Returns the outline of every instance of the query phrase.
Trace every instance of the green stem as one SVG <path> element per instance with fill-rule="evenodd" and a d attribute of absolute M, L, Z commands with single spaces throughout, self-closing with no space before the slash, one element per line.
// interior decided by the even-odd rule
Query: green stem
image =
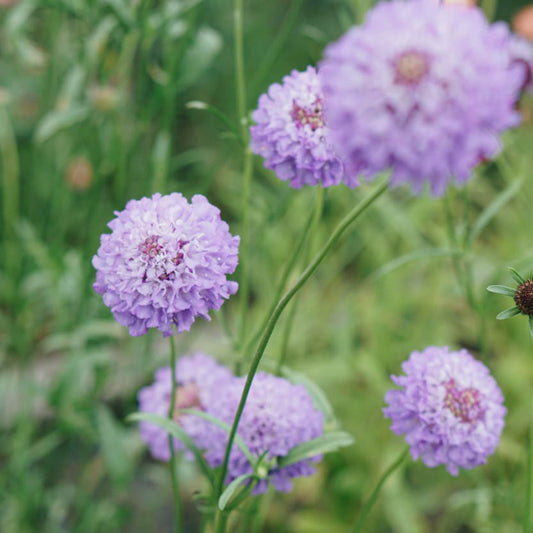
<path fill-rule="evenodd" d="M 16 224 L 18 223 L 19 209 L 19 162 L 16 139 L 7 112 L 0 106 L 0 148 L 3 194 L 3 218 L 4 238 L 5 248 L 3 252 L 5 257 L 5 267 L 7 272 L 14 277 L 18 272 L 18 252 L 16 244 L 15 231 Z"/>
<path fill-rule="evenodd" d="M 276 371 L 277 376 L 281 374 L 281 369 L 285 364 L 290 336 L 294 322 L 301 294 L 294 299 L 291 305 L 283 333 L 279 359 Z M 322 213 L 324 204 L 325 190 L 322 186 L 317 189 L 315 209 L 312 215 L 311 229 L 311 237 L 304 260 L 306 264 L 312 251 L 313 242 L 316 242 L 316 234 Z"/>
<path fill-rule="evenodd" d="M 170 470 L 173 494 L 175 513 L 175 533 L 181 533 L 181 503 L 177 473 L 177 469 L 176 452 L 174 448 L 172 435 L 168 437 L 171 457 L 170 462 Z M 176 374 L 177 370 L 176 365 L 176 352 L 174 338 L 172 335 L 170 338 L 170 354 L 171 364 L 170 362 L 172 380 L 171 399 L 170 407 L 168 415 L 169 420 L 173 420 L 173 417 L 175 409 L 177 388 L 177 379 Z"/>
<path fill-rule="evenodd" d="M 523 528 L 524 533 L 531 533 L 531 514 L 533 506 L 532 496 L 533 488 L 533 402 L 531 405 L 531 410 L 529 434 L 528 452 L 527 461 L 527 482 L 525 506 Z"/>
<path fill-rule="evenodd" d="M 217 500 L 223 492 L 224 482 L 227 472 L 229 457 L 243 410 L 256 372 L 264 352 L 272 334 L 275 326 L 285 308 L 312 275 L 346 230 L 376 199 L 384 193 L 388 185 L 388 180 L 382 180 L 371 192 L 367 197 L 354 207 L 338 225 L 322 248 L 292 286 L 279 301 L 269 319 L 253 358 L 250 367 L 228 440 L 217 486 Z"/>
<path fill-rule="evenodd" d="M 246 345 L 245 340 L 246 336 L 249 296 L 249 211 L 253 165 L 253 156 L 249 144 L 249 134 L 246 121 L 246 86 L 244 66 L 243 27 L 243 0 L 234 0 L 234 9 L 233 13 L 234 21 L 234 54 L 237 109 L 241 134 L 245 148 L 244 153 L 241 210 L 242 223 L 240 251 L 239 256 L 241 267 L 240 271 L 239 302 L 239 345 L 242 351 L 242 358 L 246 358 Z"/>
<path fill-rule="evenodd" d="M 361 531 L 367 517 L 374 505 L 380 493 L 382 487 L 391 474 L 401 465 L 408 454 L 410 448 L 406 448 L 393 464 L 387 469 L 378 482 L 370 497 L 364 506 L 353 529 L 353 533 L 358 533 Z"/>
<path fill-rule="evenodd" d="M 217 516 L 215 528 L 215 533 L 225 533 L 228 516 L 228 513 L 217 509 Z"/>

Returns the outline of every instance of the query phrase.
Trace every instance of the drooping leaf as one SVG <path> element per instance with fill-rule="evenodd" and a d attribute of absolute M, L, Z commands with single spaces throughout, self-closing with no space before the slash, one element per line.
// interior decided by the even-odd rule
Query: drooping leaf
<path fill-rule="evenodd" d="M 296 446 L 290 451 L 288 455 L 279 459 L 278 464 L 280 468 L 296 463 L 314 456 L 334 451 L 342 447 L 348 446 L 354 443 L 355 439 L 351 435 L 346 432 L 340 431 L 334 431 L 321 436 Z"/>

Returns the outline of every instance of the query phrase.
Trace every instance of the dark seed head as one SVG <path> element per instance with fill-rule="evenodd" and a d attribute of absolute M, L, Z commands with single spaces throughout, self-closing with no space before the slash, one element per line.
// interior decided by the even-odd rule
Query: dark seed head
<path fill-rule="evenodd" d="M 517 287 L 516 292 L 514 298 L 516 305 L 520 310 L 524 314 L 529 316 L 533 315 L 533 280 L 526 280 Z"/>

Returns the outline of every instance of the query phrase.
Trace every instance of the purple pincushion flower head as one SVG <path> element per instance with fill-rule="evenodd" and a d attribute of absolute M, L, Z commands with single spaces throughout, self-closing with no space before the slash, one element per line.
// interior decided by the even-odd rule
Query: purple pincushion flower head
<path fill-rule="evenodd" d="M 109 223 L 112 233 L 102 235 L 100 248 L 93 258 L 93 266 L 97 269 L 96 281 L 93 286 L 120 324 L 128 327 L 132 336 L 144 335 L 149 328 L 159 328 L 165 336 L 171 336 L 174 324 L 179 332 L 188 331 L 198 314 L 209 321 L 209 309 L 219 309 L 225 299 L 237 291 L 238 283 L 227 280 L 226 275 L 233 273 L 238 262 L 239 237 L 231 236 L 227 225 L 220 217 L 220 211 L 200 195 L 195 195 L 190 204 L 179 192 L 164 196 L 155 193 L 151 198 L 129 201 L 123 211 L 115 212 L 116 218 Z"/>
<path fill-rule="evenodd" d="M 314 471 L 312 464 L 320 460 L 319 456 L 308 459 L 280 468 L 276 466 L 277 458 L 286 456 L 294 447 L 322 435 L 324 430 L 324 417 L 322 412 L 315 407 L 311 397 L 303 385 L 294 385 L 285 379 L 260 372 L 255 376 L 237 432 L 253 455 L 258 458 L 266 453 L 264 479 L 260 480 L 255 488 L 254 493 L 266 492 L 269 481 L 278 491 L 287 492 L 292 488 L 291 478 L 302 476 L 310 476 Z M 233 421 L 245 382 L 245 376 L 225 383 L 218 402 L 212 406 L 211 414 L 230 425 Z M 234 445 L 229 459 L 227 483 L 241 475 L 254 472 L 253 467 L 241 449 Z M 227 435 L 219 429 L 220 439 L 213 439 L 206 457 L 212 466 L 219 466 L 222 462 L 227 441 Z"/>
<path fill-rule="evenodd" d="M 364 24 L 353 28 L 337 41 L 327 47 L 319 72 L 324 93 L 326 117 L 335 148 L 344 161 L 351 185 L 356 184 L 357 176 L 369 178 L 390 168 L 392 185 L 409 184 L 417 194 L 428 184 L 433 195 L 442 195 L 451 180 L 461 184 L 467 181 L 478 163 L 494 157 L 500 150 L 500 136 L 505 130 L 519 124 L 520 116 L 514 107 L 527 74 L 523 64 L 513 61 L 512 37 L 504 23 L 490 25 L 479 8 L 453 9 L 428 0 L 414 0 L 407 2 L 382 2 L 370 11 Z"/>
<path fill-rule="evenodd" d="M 402 366 L 405 376 L 392 376 L 392 381 L 402 389 L 388 391 L 384 400 L 390 405 L 383 410 L 386 417 L 392 420 L 391 430 L 398 435 L 404 434 L 414 459 L 421 457 L 426 466 L 431 467 L 444 464 L 451 475 L 458 475 L 459 468 L 470 469 L 485 463 L 487 459 L 496 449 L 503 429 L 506 409 L 503 405 L 503 397 L 500 389 L 486 366 L 472 357 L 466 350 L 451 351 L 446 347 L 428 347 L 422 352 L 414 351 Z"/>
<path fill-rule="evenodd" d="M 310 66 L 303 72 L 293 70 L 289 76 L 285 76 L 281 85 L 277 83 L 271 85 L 266 93 L 260 97 L 258 107 L 252 115 L 256 124 L 250 128 L 252 152 L 265 158 L 264 166 L 274 171 L 280 180 L 289 180 L 292 187 L 299 188 L 306 184 L 328 186 L 340 184 L 343 177 L 343 164 L 336 154 L 329 140 L 329 131 L 325 123 L 323 108 L 323 98 L 319 80 L 316 70 Z"/>
<path fill-rule="evenodd" d="M 180 358 L 176 366 L 177 387 L 174 420 L 179 423 L 198 448 L 203 449 L 208 448 L 212 439 L 218 436 L 216 426 L 192 414 L 181 414 L 176 410 L 186 408 L 208 411 L 210 406 L 217 397 L 224 383 L 233 377 L 230 371 L 205 354 L 198 353 L 193 355 Z M 170 367 L 164 367 L 156 370 L 154 383 L 140 390 L 138 396 L 140 411 L 158 414 L 164 417 L 168 416 L 171 403 L 172 379 Z M 168 435 L 166 431 L 158 426 L 147 422 L 140 422 L 140 428 L 141 438 L 148 444 L 152 456 L 159 460 L 166 461 L 170 460 L 170 453 Z M 175 438 L 173 441 L 175 449 L 184 449 L 184 445 Z"/>

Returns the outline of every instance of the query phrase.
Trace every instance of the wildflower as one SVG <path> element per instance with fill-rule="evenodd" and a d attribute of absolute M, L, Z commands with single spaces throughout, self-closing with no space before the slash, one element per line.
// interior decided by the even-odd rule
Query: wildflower
<path fill-rule="evenodd" d="M 513 316 L 520 314 L 525 315 L 529 317 L 529 327 L 532 338 L 533 336 L 533 279 L 524 279 L 514 268 L 509 268 L 512 276 L 518 284 L 517 289 L 501 285 L 492 285 L 486 288 L 490 292 L 510 296 L 513 298 L 515 305 L 499 313 L 496 318 L 500 320 L 504 320 Z"/>
<path fill-rule="evenodd" d="M 177 391 L 173 419 L 179 423 L 198 448 L 207 448 L 213 436 L 213 431 L 219 428 L 192 414 L 183 414 L 178 411 L 186 408 L 206 411 L 208 407 L 217 396 L 221 383 L 232 378 L 231 372 L 226 368 L 220 365 L 211 357 L 202 353 L 198 353 L 193 355 L 180 358 L 176 366 Z M 171 404 L 172 377 L 170 367 L 164 367 L 156 370 L 154 383 L 140 390 L 138 396 L 140 411 L 158 414 L 162 416 L 168 416 Z M 168 461 L 170 457 L 168 434 L 164 429 L 148 422 L 140 422 L 140 428 L 141 438 L 147 443 L 153 457 L 162 461 Z M 178 439 L 173 439 L 173 444 L 176 450 L 186 449 Z M 186 453 L 186 457 L 193 459 L 191 453 Z"/>
<path fill-rule="evenodd" d="M 281 85 L 276 83 L 270 86 L 267 93 L 260 97 L 257 110 L 252 115 L 256 125 L 250 127 L 252 152 L 265 158 L 264 166 L 273 170 L 280 180 L 289 180 L 292 187 L 301 188 L 304 184 L 328 186 L 339 184 L 343 177 L 343 164 L 336 154 L 329 140 L 329 131 L 325 122 L 323 97 L 317 72 L 313 67 L 309 67 L 303 72 L 294 71 L 288 76 L 284 77 Z"/>
<path fill-rule="evenodd" d="M 322 412 L 315 407 L 309 394 L 303 385 L 294 385 L 282 378 L 259 372 L 253 382 L 238 429 L 238 433 L 252 454 L 258 458 L 264 456 L 258 474 L 261 478 L 254 489 L 254 493 L 265 493 L 270 482 L 278 491 L 287 492 L 292 488 L 291 478 L 302 476 L 310 476 L 314 471 L 312 464 L 321 459 L 317 456 L 281 468 L 277 466 L 278 460 L 286 455 L 296 446 L 322 435 L 324 430 L 324 418 Z M 225 383 L 218 402 L 212 408 L 212 414 L 231 426 L 237 409 L 245 381 L 244 376 Z M 240 448 L 234 445 L 229 459 L 227 483 L 241 475 L 254 472 L 253 466 Z M 212 466 L 219 466 L 222 462 L 227 441 L 227 435 L 220 430 L 220 439 L 214 440 L 210 446 L 208 458 Z"/>
<path fill-rule="evenodd" d="M 485 365 L 475 359 L 465 350 L 451 351 L 446 347 L 428 347 L 422 352 L 412 352 L 407 362 L 401 366 L 406 376 L 391 376 L 392 381 L 402 389 L 388 391 L 384 400 L 390 405 L 383 410 L 386 417 L 392 420 L 391 430 L 398 435 L 405 434 L 405 440 L 410 446 L 413 459 L 421 457 L 426 466 L 431 467 L 444 464 L 450 474 L 457 475 L 459 468 L 470 469 L 484 463 L 497 447 L 504 425 L 506 409 L 503 405 L 503 396 L 496 382 Z"/>
<path fill-rule="evenodd" d="M 180 333 L 189 330 L 196 317 L 201 316 L 209 321 L 209 309 L 219 309 L 225 299 L 236 292 L 238 283 L 226 280 L 226 275 L 234 272 L 238 261 L 239 237 L 233 237 L 229 232 L 227 224 L 220 219 L 220 212 L 201 195 L 193 196 L 191 204 L 178 192 L 163 197 L 158 193 L 149 198 L 129 201 L 124 210 L 115 212 L 116 218 L 109 223 L 112 233 L 102 235 L 100 248 L 93 258 L 93 266 L 97 269 L 96 281 L 93 286 L 120 324 L 129 328 L 130 336 L 144 335 L 149 328 L 159 328 L 165 337 L 172 335 L 173 324 Z"/>
<path fill-rule="evenodd" d="M 369 12 L 364 25 L 353 28 L 338 41 L 328 46 L 319 71 L 326 103 L 326 118 L 335 147 L 345 164 L 348 175 L 370 178 L 387 169 L 392 169 L 392 185 L 409 184 L 417 194 L 428 184 L 433 195 L 442 195 L 451 180 L 463 185 L 470 177 L 473 169 L 480 161 L 495 157 L 500 149 L 499 134 L 520 122 L 520 114 L 514 109 L 525 75 L 523 65 L 512 61 L 510 46 L 511 36 L 504 24 L 489 25 L 479 8 L 453 9 L 431 2 L 414 0 L 410 2 L 389 2 L 379 4 Z"/>

